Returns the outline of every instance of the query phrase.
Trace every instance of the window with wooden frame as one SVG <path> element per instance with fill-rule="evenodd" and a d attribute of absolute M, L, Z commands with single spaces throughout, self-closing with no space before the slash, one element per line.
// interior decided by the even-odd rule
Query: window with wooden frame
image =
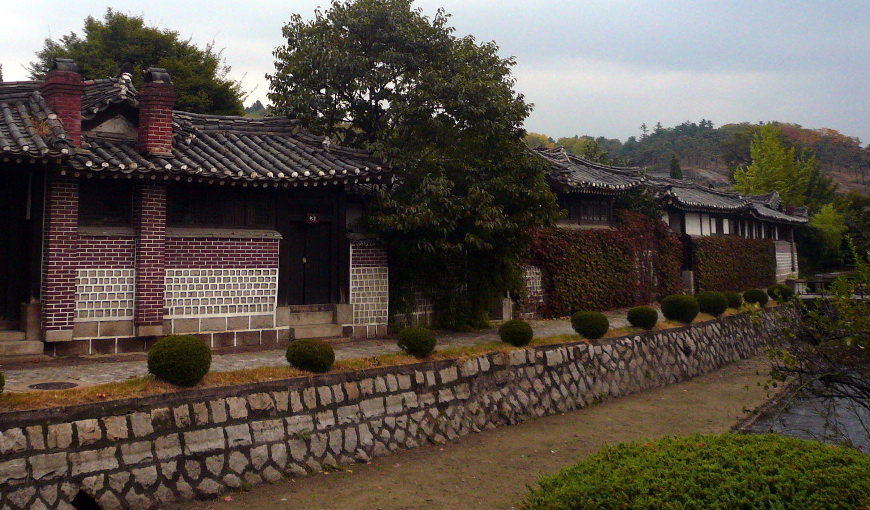
<path fill-rule="evenodd" d="M 274 194 L 267 190 L 251 190 L 235 188 L 224 188 L 201 186 L 188 186 L 183 185 L 169 187 L 167 199 L 167 225 L 176 227 L 250 228 L 255 229 L 273 229 L 275 222 L 275 203 Z"/>
<path fill-rule="evenodd" d="M 611 216 L 611 210 L 612 208 L 610 200 L 590 199 L 578 197 L 563 197 L 560 201 L 563 208 L 567 209 L 568 213 L 568 219 L 581 225 L 588 224 L 609 224 Z"/>
<path fill-rule="evenodd" d="M 100 227 L 132 227 L 132 214 L 133 190 L 131 181 L 92 179 L 79 181 L 79 224 L 83 226 Z"/>

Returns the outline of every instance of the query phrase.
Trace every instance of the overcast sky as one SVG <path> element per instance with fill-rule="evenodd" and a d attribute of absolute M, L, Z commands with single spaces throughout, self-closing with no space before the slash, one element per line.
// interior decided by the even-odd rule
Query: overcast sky
<path fill-rule="evenodd" d="M 640 124 L 672 126 L 686 120 L 710 119 L 718 126 L 729 122 L 781 120 L 813 128 L 828 127 L 870 142 L 870 0 L 765 1 L 761 0 L 630 1 L 420 0 L 417 4 L 430 14 L 440 5 L 452 14 L 457 33 L 499 43 L 503 56 L 516 56 L 516 88 L 536 106 L 525 128 L 555 137 L 589 134 L 623 139 L 638 134 Z M 271 50 L 282 42 L 281 27 L 294 12 L 309 18 L 315 7 L 327 5 L 326 1 L 290 0 L 133 1 L 112 0 L 113 9 L 144 16 L 148 24 L 173 29 L 201 44 L 214 40 L 233 69 L 231 74 L 251 93 L 248 103 L 265 98 L 269 86 L 263 75 L 273 70 Z M 0 20 L 0 59 L 6 81 L 27 79 L 24 67 L 48 36 L 56 38 L 71 31 L 80 32 L 86 15 L 103 16 L 107 3 L 88 0 L 43 1 L 4 0 Z"/>

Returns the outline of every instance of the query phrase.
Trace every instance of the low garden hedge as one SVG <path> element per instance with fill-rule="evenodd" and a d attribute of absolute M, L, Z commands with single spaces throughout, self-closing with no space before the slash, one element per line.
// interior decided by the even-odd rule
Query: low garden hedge
<path fill-rule="evenodd" d="M 433 332 L 427 328 L 423 327 L 407 328 L 399 332 L 397 344 L 401 350 L 417 358 L 424 358 L 430 354 L 435 348 L 437 341 Z"/>
<path fill-rule="evenodd" d="M 638 306 L 630 309 L 627 314 L 627 321 L 633 326 L 649 330 L 653 329 L 658 321 L 658 313 L 654 308 L 646 306 Z"/>
<path fill-rule="evenodd" d="M 147 361 L 148 371 L 155 376 L 176 385 L 188 387 L 196 385 L 209 372 L 211 361 L 211 349 L 202 341 L 194 336 L 186 335 L 171 335 L 158 340 L 147 353 Z"/>
<path fill-rule="evenodd" d="M 605 509 L 620 508 L 641 510 L 676 509 L 776 509 L 789 510 L 818 509 L 870 509 L 870 456 L 853 449 L 775 435 L 743 435 L 723 434 L 668 438 L 647 442 L 634 442 L 607 447 L 577 464 L 552 475 L 543 477 L 526 498 L 522 508 L 529 510 Z"/>
<path fill-rule="evenodd" d="M 783 302 L 787 301 L 793 297 L 795 293 L 790 286 L 783 284 L 776 284 L 768 287 L 767 292 L 768 296 L 778 302 Z"/>
<path fill-rule="evenodd" d="M 743 302 L 743 297 L 739 292 L 729 291 L 724 293 L 728 301 L 728 305 L 730 308 L 739 309 Z"/>
<path fill-rule="evenodd" d="M 571 318 L 571 323 L 574 330 L 579 334 L 588 339 L 598 339 L 604 336 L 609 328 L 609 321 L 606 316 L 599 312 L 591 311 L 581 311 L 573 314 Z"/>
<path fill-rule="evenodd" d="M 694 296 L 682 294 L 676 294 L 665 297 L 661 302 L 661 309 L 664 316 L 668 319 L 688 324 L 692 322 L 699 313 L 700 309 L 698 302 Z"/>
<path fill-rule="evenodd" d="M 700 312 L 708 314 L 717 317 L 723 314 L 728 309 L 728 299 L 724 293 L 715 291 L 705 291 L 698 293 L 697 298 L 699 306 Z"/>
<path fill-rule="evenodd" d="M 703 236 L 692 239 L 694 278 L 700 290 L 736 291 L 756 287 L 766 287 L 774 283 L 776 263 L 774 242 L 769 239 L 754 239 L 731 235 L 723 236 Z"/>
<path fill-rule="evenodd" d="M 762 307 L 765 306 L 768 301 L 768 297 L 767 293 L 763 290 L 759 289 L 751 289 L 744 292 L 743 296 L 744 302 L 752 304 L 757 304 Z"/>
<path fill-rule="evenodd" d="M 313 339 L 302 339 L 291 342 L 286 351 L 286 358 L 290 365 L 298 369 L 318 373 L 328 372 L 332 367 L 335 361 L 335 353 L 333 347 L 329 344 L 321 340 Z"/>
<path fill-rule="evenodd" d="M 527 322 L 520 320 L 509 320 L 502 324 L 498 330 L 499 335 L 502 341 L 507 343 L 516 347 L 522 347 L 528 345 L 532 340 L 534 335 L 531 327 Z"/>

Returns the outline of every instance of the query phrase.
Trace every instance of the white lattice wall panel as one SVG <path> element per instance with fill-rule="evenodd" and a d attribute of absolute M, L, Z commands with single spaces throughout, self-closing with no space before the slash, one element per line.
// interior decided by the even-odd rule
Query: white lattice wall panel
<path fill-rule="evenodd" d="M 135 295 L 135 271 L 131 269 L 78 269 L 76 283 L 76 319 L 91 321 L 132 319 Z"/>
<path fill-rule="evenodd" d="M 350 299 L 353 309 L 354 324 L 385 324 L 388 320 L 389 288 L 388 267 L 351 267 L 351 286 Z"/>
<path fill-rule="evenodd" d="M 543 302 L 543 292 L 542 273 L 539 267 L 531 266 L 524 266 L 524 278 L 527 295 L 526 302 L 537 304 Z"/>
<path fill-rule="evenodd" d="M 275 313 L 278 283 L 278 268 L 263 268 L 261 269 L 166 269 L 165 305 L 167 318 L 198 316 L 270 314 Z"/>

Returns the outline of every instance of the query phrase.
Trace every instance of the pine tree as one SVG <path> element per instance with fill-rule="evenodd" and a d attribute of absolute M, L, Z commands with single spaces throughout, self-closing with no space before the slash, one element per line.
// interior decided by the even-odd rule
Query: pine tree
<path fill-rule="evenodd" d="M 670 162 L 670 177 L 674 179 L 683 179 L 683 173 L 681 168 L 679 159 L 676 154 L 672 154 Z"/>

